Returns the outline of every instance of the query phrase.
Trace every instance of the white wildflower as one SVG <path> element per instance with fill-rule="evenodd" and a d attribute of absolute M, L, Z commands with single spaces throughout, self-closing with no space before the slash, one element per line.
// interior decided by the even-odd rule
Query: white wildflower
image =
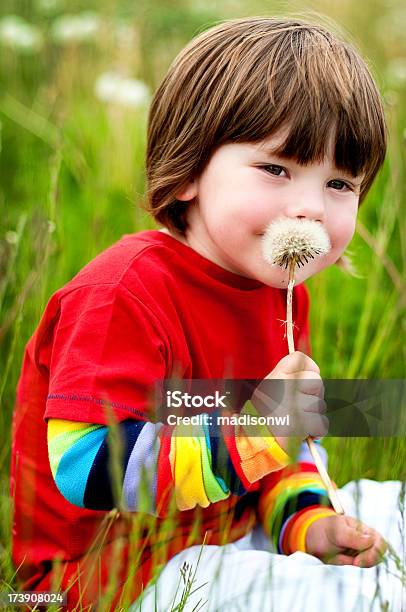
<path fill-rule="evenodd" d="M 262 242 L 262 252 L 264 260 L 270 264 L 282 266 L 286 268 L 293 259 L 299 267 L 303 265 L 316 256 L 326 254 L 331 248 L 330 241 L 327 233 L 322 224 L 316 221 L 308 219 L 295 219 L 281 218 L 272 222 L 266 229 Z"/>
<path fill-rule="evenodd" d="M 6 242 L 12 245 L 14 245 L 18 243 L 19 237 L 16 231 L 7 231 L 5 235 L 5 238 Z"/>
<path fill-rule="evenodd" d="M 54 221 L 50 220 L 48 220 L 47 223 L 47 230 L 49 234 L 55 233 L 54 232 L 56 228 L 56 225 Z"/>
<path fill-rule="evenodd" d="M 390 61 L 387 66 L 387 73 L 389 81 L 393 85 L 404 85 L 406 82 L 406 57 L 398 57 Z"/>
<path fill-rule="evenodd" d="M 7 15 L 0 20 L 0 44 L 7 46 L 16 50 L 24 52 L 36 52 L 41 48 L 43 41 L 42 33 L 37 27 L 27 22 L 19 16 L 13 15 Z"/>
<path fill-rule="evenodd" d="M 36 4 L 37 8 L 40 12 L 45 14 L 54 13 L 62 9 L 64 5 L 64 0 L 36 0 Z"/>
<path fill-rule="evenodd" d="M 134 79 L 124 77 L 121 73 L 107 72 L 99 76 L 95 84 L 95 94 L 97 98 L 105 102 L 109 102 L 131 107 L 138 107 L 146 105 L 148 103 L 150 95 L 148 87 L 141 81 Z"/>
<path fill-rule="evenodd" d="M 51 29 L 51 36 L 56 43 L 63 44 L 68 44 L 74 42 L 85 42 L 95 39 L 101 28 L 102 24 L 102 18 L 96 13 L 88 11 L 72 15 L 63 15 L 54 20 Z"/>

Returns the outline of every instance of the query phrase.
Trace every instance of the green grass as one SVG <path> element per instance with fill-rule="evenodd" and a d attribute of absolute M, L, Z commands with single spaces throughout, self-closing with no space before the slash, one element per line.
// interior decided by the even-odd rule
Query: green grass
<path fill-rule="evenodd" d="M 143 197 L 146 108 L 133 109 L 103 104 L 93 95 L 96 74 L 118 67 L 155 88 L 175 54 L 192 35 L 218 19 L 253 14 L 286 14 L 286 3 L 233 0 L 224 1 L 221 10 L 216 3 L 146 1 L 137 3 L 125 0 L 75 1 L 65 5 L 66 12 L 94 9 L 108 22 L 107 33 L 93 42 L 61 46 L 51 41 L 49 33 L 54 18 L 64 11 L 63 2 L 46 12 L 38 3 L 21 0 L 3 0 L 0 9 L 0 17 L 11 13 L 21 15 L 42 29 L 46 45 L 35 55 L 1 47 L 0 76 L 3 85 L 0 95 L 1 158 L 0 171 L 0 449 L 0 591 L 16 586 L 10 555 L 11 538 L 9 517 L 8 478 L 12 411 L 24 347 L 37 324 L 49 296 L 98 253 L 125 234 L 154 226 L 141 208 Z M 334 267 L 309 281 L 313 307 L 311 315 L 313 354 L 324 378 L 405 378 L 405 263 L 406 259 L 405 174 L 404 154 L 405 82 L 394 78 L 391 69 L 394 59 L 405 57 L 404 39 L 398 25 L 397 11 L 401 11 L 401 2 L 325 2 L 316 0 L 288 6 L 322 12 L 333 18 L 351 35 L 371 63 L 385 97 L 390 135 L 388 161 L 359 212 L 360 229 L 350 248 L 360 276 L 353 279 Z M 327 438 L 332 478 L 340 486 L 355 478 L 406 480 L 406 441 L 400 437 L 384 439 Z M 119 19 L 133 24 L 136 34 L 133 44 L 120 45 L 111 33 Z"/>

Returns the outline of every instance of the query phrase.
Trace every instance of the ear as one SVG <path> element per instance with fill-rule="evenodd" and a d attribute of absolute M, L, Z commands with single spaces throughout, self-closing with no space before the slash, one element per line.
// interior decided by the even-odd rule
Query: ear
<path fill-rule="evenodd" d="M 176 199 L 182 201 L 190 201 L 194 199 L 197 195 L 197 183 L 194 179 L 182 185 L 182 186 L 175 194 Z"/>

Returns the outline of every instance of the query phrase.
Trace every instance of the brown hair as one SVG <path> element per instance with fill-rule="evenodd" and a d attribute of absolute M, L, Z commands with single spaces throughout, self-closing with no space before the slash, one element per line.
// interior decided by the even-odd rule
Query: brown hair
<path fill-rule="evenodd" d="M 364 198 L 384 160 L 386 149 L 386 128 L 381 99 L 373 79 L 366 65 L 354 48 L 341 40 L 322 26 L 289 19 L 254 17 L 227 21 L 204 32 L 191 41 L 177 56 L 154 96 L 149 115 L 147 157 L 148 199 L 146 207 L 158 222 L 183 234 L 186 229 L 185 213 L 189 203 L 177 201 L 175 195 L 184 184 L 200 174 L 216 148 L 227 142 L 255 142 L 265 139 L 285 125 L 289 126 L 289 133 L 277 153 L 303 164 L 323 160 L 332 132 L 334 136 L 334 160 L 337 167 L 350 172 L 354 176 L 365 172 L 360 194 L 360 202 Z"/>

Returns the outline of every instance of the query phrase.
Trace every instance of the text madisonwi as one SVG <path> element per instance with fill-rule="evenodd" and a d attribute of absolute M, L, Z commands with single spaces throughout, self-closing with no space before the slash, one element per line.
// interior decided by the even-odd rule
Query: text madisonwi
<path fill-rule="evenodd" d="M 257 416 L 246 414 L 221 415 L 212 416 L 208 414 L 202 414 L 191 416 L 177 416 L 172 414 L 167 416 L 167 425 L 212 425 L 215 418 L 217 425 L 234 426 L 240 425 L 245 426 L 256 426 L 260 425 L 273 426 L 281 426 L 290 427 L 290 415 L 288 414 L 281 416 Z"/>

